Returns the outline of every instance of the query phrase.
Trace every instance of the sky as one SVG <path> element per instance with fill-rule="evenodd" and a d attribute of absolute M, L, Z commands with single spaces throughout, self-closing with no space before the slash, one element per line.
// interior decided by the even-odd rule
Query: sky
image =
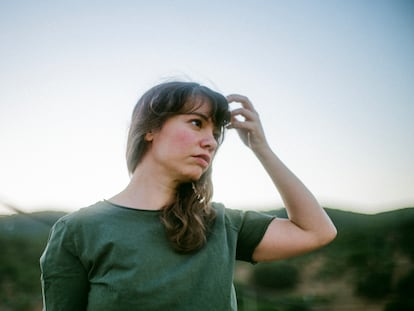
<path fill-rule="evenodd" d="M 152 1 L 27 1 L 0 1 L 0 202 L 11 204 L 25 211 L 52 210 L 72 211 L 110 197 L 123 189 L 129 181 L 124 154 L 130 115 L 139 96 L 150 87 L 167 79 L 181 79 L 199 82 L 224 94 L 239 93 L 248 96 L 259 113 L 269 143 L 274 151 L 314 194 L 323 206 L 364 213 L 373 213 L 414 206 L 414 2 L 398 0 L 303 1 L 265 1 L 261 0 L 227 1 L 156 0 Z M 214 199 L 231 208 L 254 209 L 281 208 L 282 200 L 253 153 L 242 144 L 236 133 L 229 131 L 216 157 L 213 170 Z M 0 215 L 11 213 L 5 206 L 0 204 Z"/>

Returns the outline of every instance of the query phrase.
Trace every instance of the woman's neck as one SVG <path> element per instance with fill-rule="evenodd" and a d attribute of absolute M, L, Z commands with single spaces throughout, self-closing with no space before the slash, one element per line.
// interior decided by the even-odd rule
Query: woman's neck
<path fill-rule="evenodd" d="M 175 195 L 177 184 L 169 179 L 164 175 L 160 176 L 152 171 L 149 175 L 144 168 L 137 167 L 129 183 L 125 189 L 108 200 L 112 203 L 132 208 L 148 210 L 159 210 L 173 202 Z"/>

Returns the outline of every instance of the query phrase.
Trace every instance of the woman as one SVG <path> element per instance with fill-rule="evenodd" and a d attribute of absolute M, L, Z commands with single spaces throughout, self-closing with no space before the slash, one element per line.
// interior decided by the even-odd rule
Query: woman
<path fill-rule="evenodd" d="M 267 142 L 257 113 L 248 98 L 238 95 L 224 96 L 196 83 L 182 82 L 169 82 L 155 86 L 144 94 L 134 109 L 127 144 L 127 163 L 131 178 L 125 189 L 110 199 L 102 201 L 61 218 L 53 227 L 47 246 L 41 258 L 44 310 L 107 310 L 238 310 L 233 284 L 233 271 L 236 259 L 253 262 L 272 261 L 304 253 L 329 243 L 336 236 L 336 229 L 327 215 L 309 191 L 284 165 L 272 151 Z M 226 209 L 223 205 L 212 202 L 211 164 L 223 137 L 225 127 L 237 130 L 243 142 L 253 151 L 268 173 L 285 202 L 290 219 L 281 219 L 258 213 Z M 242 107 L 229 112 L 229 103 L 240 102 Z"/>

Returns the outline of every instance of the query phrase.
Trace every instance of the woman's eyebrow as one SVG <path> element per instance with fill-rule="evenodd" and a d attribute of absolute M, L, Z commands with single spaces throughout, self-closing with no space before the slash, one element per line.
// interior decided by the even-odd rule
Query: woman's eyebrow
<path fill-rule="evenodd" d="M 206 121 L 209 121 L 210 117 L 198 112 L 187 112 L 189 113 L 185 113 L 185 115 L 196 115 L 202 118 Z"/>

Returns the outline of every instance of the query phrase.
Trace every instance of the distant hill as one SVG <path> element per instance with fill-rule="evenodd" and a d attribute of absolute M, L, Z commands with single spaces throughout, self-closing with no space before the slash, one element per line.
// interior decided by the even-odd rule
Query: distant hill
<path fill-rule="evenodd" d="M 414 310 L 414 208 L 405 208 L 398 210 L 369 215 L 332 209 L 326 209 L 338 229 L 338 236 L 332 243 L 321 249 L 308 254 L 274 263 L 260 264 L 252 267 L 243 265 L 244 270 L 236 274 L 239 292 L 244 293 L 243 297 L 250 309 L 252 297 L 255 306 L 260 305 L 263 310 L 322 310 L 401 311 Z M 270 211 L 281 217 L 286 217 L 285 211 Z M 239 274 L 244 278 L 238 279 Z"/>
<path fill-rule="evenodd" d="M 66 214 L 64 212 L 48 211 L 41 212 L 22 214 L 15 214 L 13 215 L 0 217 L 0 236 L 23 237 L 37 237 L 48 233 L 51 227 L 58 218 L 59 218 Z"/>
<path fill-rule="evenodd" d="M 335 241 L 322 249 L 302 256 L 274 263 L 252 265 L 244 263 L 238 263 L 235 273 L 235 282 L 239 303 L 239 311 L 294 311 L 328 310 L 395 311 L 414 310 L 414 301 L 412 297 L 414 292 L 414 208 L 405 208 L 399 210 L 369 215 L 333 209 L 326 209 L 338 229 L 338 235 Z M 0 217 L 0 310 L 27 311 L 41 311 L 41 302 L 39 258 L 46 244 L 50 229 L 54 222 L 66 213 L 49 211 Z M 282 217 L 286 217 L 285 210 L 276 210 L 267 212 Z"/>

